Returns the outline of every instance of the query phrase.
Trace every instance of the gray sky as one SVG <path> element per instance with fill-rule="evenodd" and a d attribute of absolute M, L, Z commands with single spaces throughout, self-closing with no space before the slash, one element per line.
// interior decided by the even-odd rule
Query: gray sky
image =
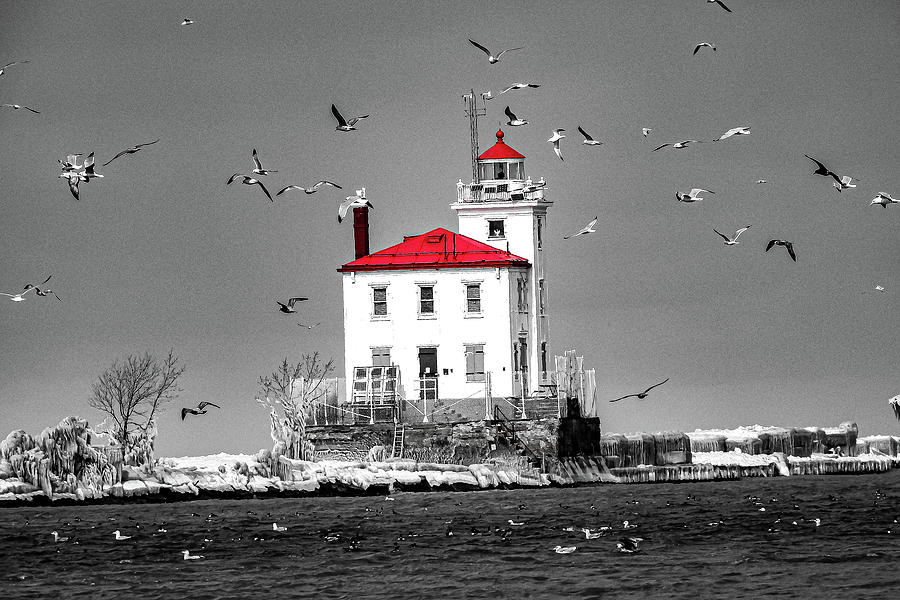
<path fill-rule="evenodd" d="M 596 370 L 604 431 L 621 433 L 750 425 L 827 426 L 855 419 L 862 435 L 899 432 L 886 400 L 900 391 L 900 238 L 900 206 L 868 206 L 878 191 L 900 198 L 897 95 L 900 78 L 900 4 L 889 2 L 727 0 L 733 14 L 700 0 L 665 2 L 242 3 L 0 2 L 0 64 L 23 59 L 0 76 L 0 102 L 28 105 L 42 114 L 0 108 L 0 291 L 11 292 L 47 276 L 62 302 L 30 295 L 25 303 L 0 302 L 0 436 L 20 427 L 34 434 L 74 413 L 96 424 L 103 417 L 87 405 L 90 385 L 113 360 L 147 350 L 161 356 L 172 346 L 186 365 L 181 398 L 161 417 L 157 450 L 165 456 L 269 448 L 266 410 L 254 402 L 258 379 L 281 360 L 317 350 L 343 365 L 342 303 L 338 267 L 353 258 L 352 224 L 335 222 L 336 204 L 360 185 L 368 189 L 372 251 L 438 226 L 455 230 L 455 181 L 470 178 L 468 134 L 461 95 L 470 89 L 498 91 L 517 81 L 542 84 L 493 99 L 479 125 L 482 150 L 490 146 L 506 105 L 531 124 L 506 130 L 506 142 L 526 156 L 527 173 L 550 183 L 548 281 L 552 353 L 574 349 Z M 94 151 L 101 165 L 123 149 L 159 138 L 160 142 L 97 170 L 106 176 L 83 186 L 80 203 L 71 198 L 56 161 L 70 153 Z M 328 179 L 345 186 L 308 196 L 294 191 L 270 204 L 256 187 L 224 184 L 233 172 L 249 172 L 254 146 L 265 166 L 279 171 L 265 180 L 270 190 Z M 816 157 L 836 172 L 859 178 L 858 187 L 839 194 L 803 154 Z M 709 141 L 739 124 L 752 126 L 752 134 L 677 150 L 655 146 L 690 138 Z M 331 102 L 346 115 L 370 114 L 355 133 L 335 133 Z M 224 409 L 182 423 L 178 409 L 205 399 Z M 492 49 L 524 46 L 490 66 L 468 37 Z M 667 378 L 672 379 L 642 401 L 605 402 Z M 717 192 L 694 204 L 676 203 L 673 192 L 697 187 Z M 296 318 L 278 313 L 275 300 L 309 295 Z M 771 237 L 792 240 L 799 260 L 793 264 L 782 247 L 762 252 Z M 729 233 L 750 223 L 738 246 L 725 247 L 712 228 Z M 546 140 L 557 127 L 568 129 L 559 162 Z M 561 240 L 599 214 L 598 234 Z M 578 124 L 605 145 L 582 147 Z M 717 48 L 691 52 L 701 40 Z M 324 323 L 309 331 L 296 321 Z"/>

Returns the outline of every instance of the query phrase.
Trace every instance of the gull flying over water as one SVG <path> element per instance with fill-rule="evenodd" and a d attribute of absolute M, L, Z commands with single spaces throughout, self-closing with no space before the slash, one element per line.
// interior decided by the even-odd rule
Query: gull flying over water
<path fill-rule="evenodd" d="M 616 402 L 623 399 L 628 398 L 633 396 L 639 399 L 643 399 L 647 397 L 648 393 L 653 389 L 667 382 L 670 378 L 666 378 L 666 379 L 659 383 L 653 385 L 648 388 L 644 391 L 639 393 L 626 395 L 609 401 L 610 402 Z"/>
<path fill-rule="evenodd" d="M 821 175 L 827 177 L 831 177 L 839 184 L 843 183 L 842 182 L 839 176 L 829 169 L 821 162 L 808 155 L 804 154 L 804 156 L 816 163 L 817 167 L 812 174 Z"/>
<path fill-rule="evenodd" d="M 726 11 L 730 13 L 733 12 L 720 0 L 706 0 L 708 4 L 709 3 L 713 3 L 717 4 L 723 8 Z"/>
<path fill-rule="evenodd" d="M 362 119 L 368 118 L 369 115 L 356 116 L 349 119 L 345 119 L 338 110 L 334 104 L 331 105 L 332 112 L 338 124 L 335 131 L 344 131 L 344 132 L 356 130 L 355 124 Z"/>
<path fill-rule="evenodd" d="M 138 144 L 120 152 L 111 159 L 101 166 L 106 166 L 117 158 L 126 154 L 133 154 L 141 150 L 145 146 L 157 143 L 160 140 L 158 139 L 151 142 Z"/>
<path fill-rule="evenodd" d="M 195 415 L 206 414 L 207 410 L 206 409 L 207 406 L 213 406 L 217 408 L 221 408 L 220 406 L 214 403 L 205 401 L 201 401 L 196 408 L 187 408 L 185 407 L 181 409 L 181 417 L 183 421 L 187 414 L 191 414 Z"/>
<path fill-rule="evenodd" d="M 467 40 L 474 46 L 479 49 L 487 55 L 489 63 L 492 64 L 499 62 L 501 56 L 505 53 L 511 51 L 522 49 L 522 47 L 511 48 L 502 50 L 495 55 L 489 50 L 487 48 L 471 39 Z"/>
<path fill-rule="evenodd" d="M 504 111 L 508 118 L 507 124 L 510 126 L 520 126 L 528 124 L 528 121 L 524 119 L 520 119 L 511 111 L 509 106 L 507 106 Z"/>
<path fill-rule="evenodd" d="M 744 231 L 748 230 L 752 226 L 748 225 L 737 230 L 736 231 L 733 237 L 730 238 L 726 235 L 720 232 L 715 229 L 712 230 L 720 236 L 725 240 L 724 245 L 735 245 L 739 244 L 738 238 Z"/>
<path fill-rule="evenodd" d="M 552 136 L 547 141 L 553 144 L 554 148 L 554 151 L 560 160 L 564 160 L 561 154 L 559 146 L 560 140 L 567 137 L 561 133 L 565 131 L 565 129 L 555 129 Z"/>
<path fill-rule="evenodd" d="M 321 186 L 331 186 L 342 190 L 342 186 L 332 182 L 324 180 L 321 180 L 308 188 L 297 185 L 288 185 L 276 193 L 276 196 L 279 196 L 285 192 L 292 189 L 300 190 L 307 194 L 314 194 Z"/>
<path fill-rule="evenodd" d="M 34 109 L 27 106 L 16 104 L 2 104 L 0 106 L 13 108 L 14 110 L 25 109 L 32 112 L 36 114 L 40 114 L 40 112 Z"/>
<path fill-rule="evenodd" d="M 277 172 L 278 171 L 264 169 L 259 161 L 257 152 L 254 147 L 252 150 L 252 157 L 255 167 L 252 172 L 257 175 L 267 175 L 271 173 Z"/>
<path fill-rule="evenodd" d="M 270 201 L 275 202 L 271 195 L 267 189 L 261 181 L 255 178 L 246 175 L 235 173 L 228 179 L 227 186 L 234 182 L 238 177 L 242 178 L 242 183 L 246 185 L 259 185 L 263 191 Z"/>
<path fill-rule="evenodd" d="M 731 128 L 723 134 L 718 138 L 712 141 L 720 141 L 728 138 L 735 135 L 749 135 L 751 127 L 749 126 L 741 126 L 739 127 Z"/>
<path fill-rule="evenodd" d="M 365 188 L 356 191 L 356 195 L 346 197 L 344 202 L 341 203 L 338 208 L 338 222 L 341 223 L 350 208 L 364 207 L 374 208 L 366 197 Z"/>
<path fill-rule="evenodd" d="M 710 43 L 706 42 L 701 42 L 696 45 L 694 50 L 693 51 L 693 55 L 696 55 L 700 49 L 704 47 L 708 47 L 715 51 L 717 50 L 716 46 Z"/>
<path fill-rule="evenodd" d="M 294 307 L 297 302 L 303 301 L 307 301 L 309 299 L 306 297 L 295 297 L 288 299 L 287 304 L 282 303 L 278 301 L 275 302 L 280 306 L 279 310 L 284 313 L 296 313 L 298 309 L 294 308 Z"/>
<path fill-rule="evenodd" d="M 796 256 L 793 247 L 792 242 L 784 240 L 772 239 L 768 243 L 765 250 L 767 253 L 773 246 L 778 245 L 786 247 L 788 253 L 793 261 L 796 262 Z"/>
<path fill-rule="evenodd" d="M 900 200 L 897 200 L 891 197 L 893 196 L 883 192 L 879 192 L 875 198 L 870 202 L 870 207 L 871 205 L 880 204 L 884 208 L 889 204 L 900 203 Z"/>
<path fill-rule="evenodd" d="M 5 69 L 11 66 L 18 64 L 24 64 L 29 62 L 28 60 L 25 60 L 21 61 L 15 61 L 8 63 L 2 67 L 0 67 L 0 75 L 4 75 Z"/>
<path fill-rule="evenodd" d="M 568 239 L 576 236 L 588 234 L 596 232 L 595 227 L 599 217 L 595 217 L 585 226 L 579 231 L 564 237 L 563 239 Z"/>
<path fill-rule="evenodd" d="M 578 126 L 578 130 L 585 138 L 582 143 L 585 145 L 602 145 L 602 142 L 593 138 L 580 126 Z"/>
<path fill-rule="evenodd" d="M 510 91 L 515 89 L 534 88 L 540 87 L 540 84 L 528 83 L 514 83 L 505 89 L 501 91 L 498 95 L 502 95 L 502 94 Z"/>
<path fill-rule="evenodd" d="M 683 194 L 676 190 L 676 198 L 679 202 L 683 202 L 687 203 L 701 201 L 704 199 L 698 195 L 704 192 L 714 194 L 715 192 L 706 189 L 700 188 L 692 188 L 689 193 Z"/>
<path fill-rule="evenodd" d="M 671 143 L 665 143 L 653 149 L 651 152 L 654 152 L 667 146 L 672 146 L 673 148 L 680 149 L 686 148 L 689 144 L 694 143 L 703 143 L 699 140 L 695 140 L 692 139 L 688 140 L 684 140 L 679 142 Z"/>

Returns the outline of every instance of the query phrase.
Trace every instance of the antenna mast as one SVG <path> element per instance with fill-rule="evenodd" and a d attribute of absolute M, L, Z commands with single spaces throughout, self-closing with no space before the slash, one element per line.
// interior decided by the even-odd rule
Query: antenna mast
<path fill-rule="evenodd" d="M 472 171 L 472 183 L 479 183 L 480 180 L 478 174 L 477 159 L 479 154 L 478 149 L 478 141 L 477 118 L 486 114 L 485 108 L 478 108 L 477 106 L 474 88 L 470 92 L 462 96 L 466 104 L 465 113 L 469 120 L 470 130 L 471 157 Z"/>

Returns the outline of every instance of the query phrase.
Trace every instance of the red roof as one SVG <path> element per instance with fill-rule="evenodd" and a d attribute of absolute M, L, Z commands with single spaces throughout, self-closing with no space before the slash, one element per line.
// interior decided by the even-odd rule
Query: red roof
<path fill-rule="evenodd" d="M 490 148 L 481 154 L 477 160 L 494 159 L 523 159 L 526 157 L 503 142 L 503 138 L 504 134 L 501 129 L 496 132 L 497 142 Z"/>
<path fill-rule="evenodd" d="M 347 263 L 337 270 L 340 272 L 420 269 L 531 266 L 526 259 L 465 236 L 440 228 L 438 228 L 423 234 L 405 237 L 401 243 Z"/>

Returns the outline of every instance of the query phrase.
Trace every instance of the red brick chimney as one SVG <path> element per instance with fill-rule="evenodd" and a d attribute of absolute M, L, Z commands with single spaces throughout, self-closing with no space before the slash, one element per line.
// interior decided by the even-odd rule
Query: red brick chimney
<path fill-rule="evenodd" d="M 361 258 L 369 254 L 368 214 L 368 206 L 353 207 L 354 225 L 355 259 Z"/>

